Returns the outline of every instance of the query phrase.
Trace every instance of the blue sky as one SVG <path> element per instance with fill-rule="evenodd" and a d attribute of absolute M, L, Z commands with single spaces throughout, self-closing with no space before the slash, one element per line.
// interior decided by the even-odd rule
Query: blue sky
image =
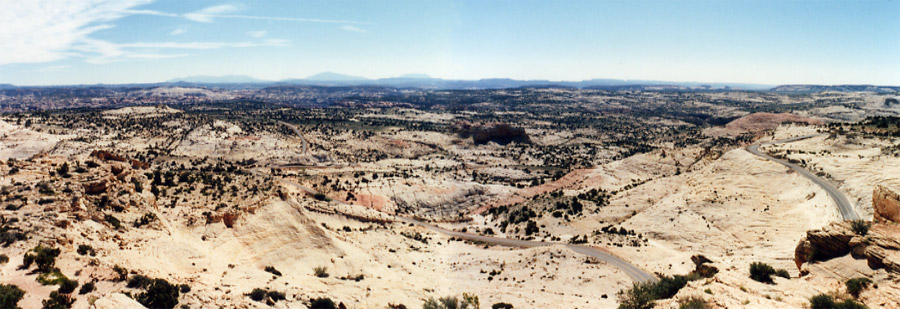
<path fill-rule="evenodd" d="M 375 78 L 421 73 L 440 78 L 469 79 L 504 77 L 519 79 L 580 80 L 594 78 L 646 79 L 676 81 L 834 84 L 855 83 L 900 85 L 900 1 L 426 1 L 315 1 L 97 0 L 0 0 L 0 82 L 24 85 L 154 82 L 192 75 L 244 75 L 271 80 L 300 78 L 326 71 Z"/>

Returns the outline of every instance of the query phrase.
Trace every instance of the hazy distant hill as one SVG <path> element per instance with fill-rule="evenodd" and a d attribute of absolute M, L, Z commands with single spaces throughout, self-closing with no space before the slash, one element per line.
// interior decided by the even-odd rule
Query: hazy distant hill
<path fill-rule="evenodd" d="M 270 83 L 271 81 L 258 79 L 244 75 L 231 75 L 217 76 L 195 75 L 196 76 L 191 76 L 179 78 L 175 78 L 166 82 L 171 83 L 175 83 L 182 82 L 204 84 L 215 84 L 219 83 L 228 84 L 255 83 Z"/>
<path fill-rule="evenodd" d="M 805 93 L 829 91 L 846 92 L 900 92 L 900 86 L 886 86 L 864 85 L 780 85 L 772 89 L 772 91 L 779 92 L 790 92 Z"/>
<path fill-rule="evenodd" d="M 330 72 L 323 72 L 308 77 L 303 79 L 307 81 L 366 81 L 370 79 L 361 77 Z"/>

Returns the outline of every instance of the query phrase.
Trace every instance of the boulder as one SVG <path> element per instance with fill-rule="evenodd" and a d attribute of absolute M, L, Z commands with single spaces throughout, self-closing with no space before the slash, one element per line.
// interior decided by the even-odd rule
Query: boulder
<path fill-rule="evenodd" d="M 884 186 L 880 185 L 876 185 L 873 191 L 872 199 L 873 199 L 874 216 L 876 221 L 883 222 L 889 221 L 894 222 L 900 222 L 900 195 Z"/>
<path fill-rule="evenodd" d="M 102 180 L 95 182 L 91 182 L 83 184 L 84 190 L 86 194 L 91 195 L 95 195 L 105 193 L 107 189 L 107 184 L 106 180 Z"/>
<path fill-rule="evenodd" d="M 145 169 L 149 168 L 150 165 L 148 163 L 144 163 L 135 159 L 131 159 L 132 168 L 137 169 Z"/>
<path fill-rule="evenodd" d="M 101 309 L 128 309 L 132 308 L 136 309 L 141 308 L 139 309 L 147 308 L 142 305 L 133 299 L 123 294 L 119 293 L 113 293 L 109 295 L 99 299 L 94 302 L 94 308 Z"/>
<path fill-rule="evenodd" d="M 855 235 L 850 226 L 850 222 L 836 222 L 821 229 L 807 231 L 807 234 L 801 240 L 795 250 L 795 262 L 798 270 L 802 269 L 801 264 L 815 260 L 828 259 L 845 255 L 851 251 L 850 241 Z"/>
<path fill-rule="evenodd" d="M 820 229 L 808 231 L 806 236 L 801 240 L 795 250 L 795 263 L 803 276 L 804 272 L 803 263 L 843 256 L 849 254 L 858 259 L 866 259 L 869 266 L 874 269 L 882 268 L 891 273 L 900 274 L 900 242 L 890 229 L 876 224 L 876 228 L 870 229 L 868 234 L 864 236 L 857 235 L 852 231 L 849 220 L 842 222 L 835 222 Z"/>

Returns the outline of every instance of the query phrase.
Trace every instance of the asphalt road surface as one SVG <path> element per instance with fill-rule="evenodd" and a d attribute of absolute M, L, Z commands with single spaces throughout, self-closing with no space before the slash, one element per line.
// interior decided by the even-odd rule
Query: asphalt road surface
<path fill-rule="evenodd" d="M 792 169 L 802 175 L 816 184 L 826 191 L 829 196 L 833 199 L 840 211 L 842 216 L 846 220 L 859 220 L 860 218 L 854 207 L 846 196 L 842 193 L 832 184 L 828 181 L 819 177 L 811 172 L 797 165 L 781 159 L 775 158 L 759 150 L 759 146 L 764 145 L 787 143 L 824 135 L 825 134 L 816 134 L 797 137 L 781 140 L 747 146 L 746 150 L 753 154 L 768 160 L 776 162 Z"/>
<path fill-rule="evenodd" d="M 616 267 L 623 271 L 635 281 L 640 282 L 656 282 L 658 279 L 652 274 L 645 271 L 621 258 L 600 250 L 586 246 L 555 242 L 550 242 L 532 241 L 504 238 L 486 236 L 468 233 L 447 230 L 428 223 L 411 218 L 399 216 L 395 216 L 395 220 L 422 226 L 430 230 L 453 237 L 490 244 L 512 247 L 532 247 L 558 245 L 562 245 L 577 253 L 593 257 Z M 288 180 L 283 180 L 288 184 L 292 185 L 310 194 L 314 194 L 317 192 L 312 189 L 295 182 Z M 347 205 L 348 204 L 334 200 L 332 202 Z"/>

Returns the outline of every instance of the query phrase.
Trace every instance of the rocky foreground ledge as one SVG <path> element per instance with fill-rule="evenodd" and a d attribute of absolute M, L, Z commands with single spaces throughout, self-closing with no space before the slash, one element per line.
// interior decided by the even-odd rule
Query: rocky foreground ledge
<path fill-rule="evenodd" d="M 873 269 L 883 269 L 890 273 L 900 274 L 900 226 L 895 223 L 876 223 L 844 221 L 845 222 L 835 222 L 821 229 L 808 231 L 806 236 L 802 238 L 795 250 L 794 260 L 802 276 L 809 273 L 803 264 L 845 256 L 849 254 L 856 259 L 866 259 L 869 267 Z"/>

